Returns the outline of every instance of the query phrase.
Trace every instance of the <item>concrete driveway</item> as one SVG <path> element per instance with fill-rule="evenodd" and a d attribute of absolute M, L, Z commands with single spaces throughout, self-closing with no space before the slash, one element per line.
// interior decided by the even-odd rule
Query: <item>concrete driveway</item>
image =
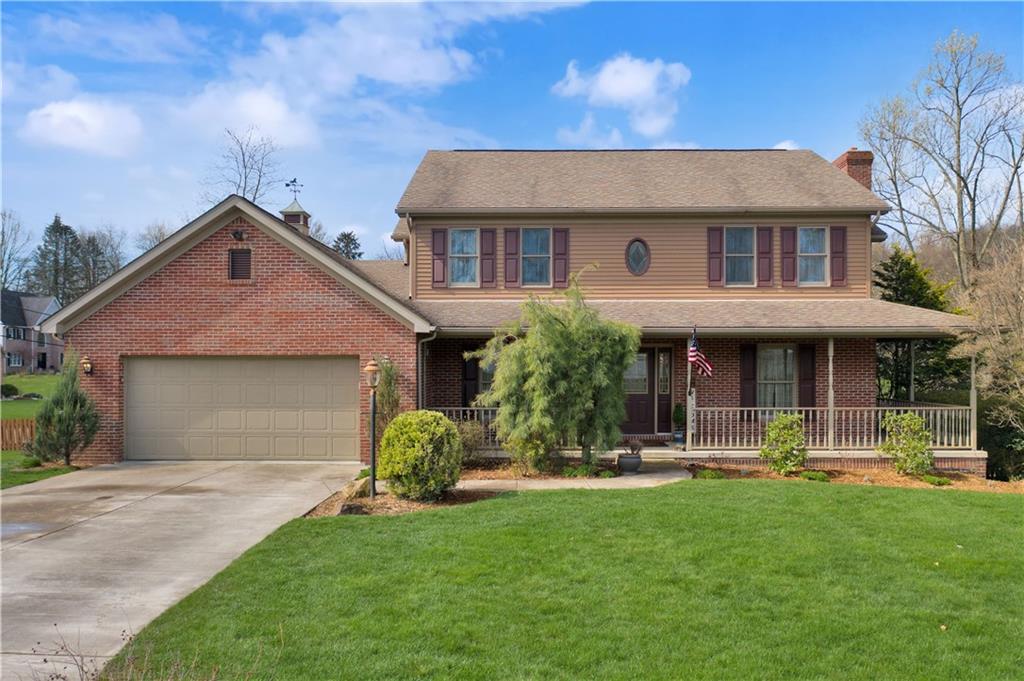
<path fill-rule="evenodd" d="M 137 631 L 170 606 L 194 590 L 283 523 L 308 511 L 350 480 L 361 468 L 356 464 L 304 463 L 156 462 L 100 466 L 0 492 L 2 594 L 2 650 L 0 672 L 2 679 L 32 678 L 32 669 L 43 669 L 38 651 L 53 655 L 57 624 L 62 635 L 86 654 L 105 658 L 121 648 L 121 630 Z"/>

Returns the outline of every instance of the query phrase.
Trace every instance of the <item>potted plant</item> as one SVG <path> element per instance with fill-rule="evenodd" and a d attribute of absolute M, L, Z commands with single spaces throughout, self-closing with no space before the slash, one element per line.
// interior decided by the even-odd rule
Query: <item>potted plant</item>
<path fill-rule="evenodd" d="M 642 454 L 643 445 L 639 442 L 628 442 L 624 448 L 624 453 L 619 454 L 617 463 L 620 471 L 623 475 L 632 475 L 638 472 L 642 462 Z"/>
<path fill-rule="evenodd" d="M 673 433 L 673 439 L 675 443 L 682 443 L 686 440 L 684 431 L 686 418 L 686 412 L 683 403 L 676 403 L 673 410 L 672 419 L 675 426 Z"/>

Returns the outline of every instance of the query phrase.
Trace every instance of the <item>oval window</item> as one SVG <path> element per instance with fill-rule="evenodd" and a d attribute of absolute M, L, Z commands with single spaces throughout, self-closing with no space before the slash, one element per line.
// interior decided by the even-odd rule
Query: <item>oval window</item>
<path fill-rule="evenodd" d="M 626 251 L 626 262 L 628 270 L 633 274 L 638 276 L 643 274 L 648 270 L 650 263 L 650 253 L 646 242 L 638 238 L 629 242 Z"/>

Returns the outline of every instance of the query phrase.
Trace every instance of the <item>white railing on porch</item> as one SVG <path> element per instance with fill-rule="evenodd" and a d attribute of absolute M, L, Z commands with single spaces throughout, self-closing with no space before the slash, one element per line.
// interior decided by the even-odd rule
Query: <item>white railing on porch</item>
<path fill-rule="evenodd" d="M 887 434 L 882 424 L 885 414 L 911 412 L 923 418 L 931 436 L 931 447 L 935 449 L 974 449 L 972 433 L 972 411 L 970 406 L 935 405 L 923 406 L 898 406 L 815 408 L 697 408 L 691 443 L 693 449 L 739 450 L 758 449 L 762 446 L 767 424 L 777 415 L 783 413 L 799 413 L 803 415 L 805 441 L 808 449 L 843 450 L 874 450 L 885 441 Z"/>
<path fill-rule="evenodd" d="M 456 423 L 468 421 L 479 422 L 483 428 L 485 448 L 498 448 L 498 444 L 495 431 L 492 424 L 496 417 L 497 408 L 467 407 L 452 408 L 448 407 L 427 407 L 427 409 L 440 412 Z"/>

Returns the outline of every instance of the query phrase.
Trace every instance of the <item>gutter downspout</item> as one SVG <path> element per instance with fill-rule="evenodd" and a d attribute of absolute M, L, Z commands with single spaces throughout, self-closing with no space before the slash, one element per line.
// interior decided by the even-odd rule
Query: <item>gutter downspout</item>
<path fill-rule="evenodd" d="M 425 375 L 424 352 L 424 345 L 428 342 L 433 341 L 437 336 L 438 332 L 436 326 L 434 330 L 428 337 L 417 340 L 417 408 L 420 409 L 424 408 L 424 380 Z"/>

